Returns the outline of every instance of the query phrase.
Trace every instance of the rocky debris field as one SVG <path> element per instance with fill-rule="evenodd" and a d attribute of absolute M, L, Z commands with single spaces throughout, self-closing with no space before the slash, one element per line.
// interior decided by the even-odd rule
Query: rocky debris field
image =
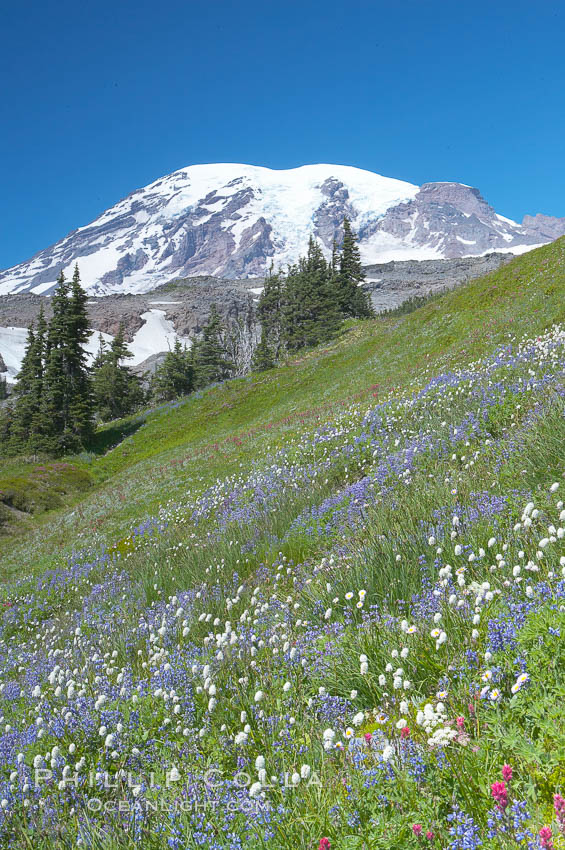
<path fill-rule="evenodd" d="M 224 319 L 235 319 L 246 314 L 250 302 L 257 301 L 263 278 L 229 280 L 208 276 L 174 280 L 146 294 L 113 295 L 89 298 L 88 307 L 91 324 L 94 329 L 114 336 L 120 323 L 124 323 L 127 341 L 131 340 L 144 323 L 143 314 L 154 309 L 163 310 L 180 337 L 193 336 L 199 333 L 209 313 L 211 305 L 215 303 Z M 493 253 L 482 257 L 442 260 L 392 262 L 367 266 L 365 270 L 374 307 L 378 311 L 394 308 L 413 295 L 427 295 L 459 284 L 492 271 L 511 259 L 513 255 Z M 0 327 L 27 327 L 37 316 L 42 303 L 48 318 L 50 314 L 50 297 L 25 293 L 0 296 Z"/>
<path fill-rule="evenodd" d="M 512 254 L 491 253 L 481 257 L 417 261 L 392 262 L 365 266 L 367 279 L 366 286 L 370 289 L 373 306 L 377 312 L 397 307 L 406 300 L 415 296 L 426 296 L 460 284 L 495 270 L 512 259 Z"/>

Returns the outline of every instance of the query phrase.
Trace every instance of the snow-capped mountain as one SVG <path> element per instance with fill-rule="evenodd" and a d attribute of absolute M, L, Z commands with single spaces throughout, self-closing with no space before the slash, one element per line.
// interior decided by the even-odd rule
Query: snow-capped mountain
<path fill-rule="evenodd" d="M 134 192 L 98 217 L 30 260 L 0 273 L 0 294 L 21 292 L 50 293 L 61 270 L 68 276 L 78 261 L 84 286 L 93 294 L 145 292 L 174 278 L 202 275 L 236 278 L 262 276 L 272 263 L 275 268 L 294 262 L 304 250 L 310 233 L 319 238 L 329 255 L 333 239 L 339 238 L 343 215 L 348 215 L 359 235 L 362 258 L 366 264 L 394 260 L 448 258 L 479 255 L 494 251 L 519 253 L 565 234 L 565 218 L 526 216 L 521 225 L 497 214 L 477 190 L 459 183 L 429 183 L 419 186 L 352 167 L 320 164 L 284 170 L 236 164 L 213 164 L 185 167 Z"/>

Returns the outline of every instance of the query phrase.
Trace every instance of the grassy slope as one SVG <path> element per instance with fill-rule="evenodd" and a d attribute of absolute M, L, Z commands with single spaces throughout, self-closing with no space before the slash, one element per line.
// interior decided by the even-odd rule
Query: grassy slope
<path fill-rule="evenodd" d="M 563 525 L 558 493 L 549 493 L 550 483 L 562 480 L 564 439 L 562 349 L 541 341 L 535 357 L 513 358 L 433 386 L 420 398 L 403 401 L 434 376 L 492 353 L 503 342 L 537 335 L 565 317 L 565 239 L 407 315 L 353 325 L 340 340 L 269 373 L 229 383 L 147 416 L 143 426 L 103 457 L 73 459 L 77 469 L 87 469 L 94 486 L 71 506 L 37 517 L 37 526 L 2 552 L 3 573 L 18 577 L 57 566 L 45 581 L 5 585 L 0 654 L 4 721 L 12 727 L 0 760 L 0 796 L 6 793 L 12 847 L 71 848 L 82 821 L 57 785 L 38 792 L 53 808 L 56 829 L 43 834 L 40 809 L 23 810 L 6 788 L 18 748 L 25 750 L 25 765 L 57 744 L 65 759 L 148 768 L 175 762 L 184 771 L 218 764 L 229 778 L 239 762 L 255 777 L 255 757 L 262 755 L 278 778 L 308 762 L 323 778 L 321 789 L 301 786 L 295 796 L 275 787 L 266 796 L 289 813 L 275 816 L 273 836 L 267 840 L 260 819 L 207 812 L 207 840 L 195 839 L 192 817 L 147 816 L 139 830 L 92 814 L 89 843 L 99 848 L 224 847 L 315 848 L 321 836 L 331 835 L 332 850 L 420 848 L 411 824 L 423 823 L 437 835 L 429 847 L 474 847 L 471 831 L 479 828 L 485 850 L 517 847 L 514 833 L 487 841 L 491 785 L 506 760 L 515 768 L 510 798 L 527 800 L 535 830 L 552 819 L 552 794 L 565 783 L 563 698 L 565 691 L 559 576 L 563 537 L 548 523 Z M 463 718 L 460 741 L 437 758 L 417 720 L 417 709 L 444 699 L 451 725 Z M 329 725 L 347 742 L 346 729 L 360 710 L 357 751 L 322 751 L 322 732 Z M 168 527 L 158 534 L 130 538 L 132 526 L 167 502 Z M 410 682 L 405 709 L 392 686 L 378 681 L 388 662 L 392 671 L 400 662 Z M 476 819 L 462 844 L 449 843 L 454 802 Z M 462 569 L 468 584 L 442 591 L 437 572 L 447 562 Z M 490 649 L 494 681 L 503 694 L 499 702 L 478 699 Z M 240 641 L 219 660 L 213 645 L 228 618 Z M 210 664 L 219 702 L 213 710 L 194 686 L 204 681 L 203 663 Z M 76 557 L 69 568 L 64 555 L 72 549 L 96 552 L 105 541 L 116 560 Z M 177 691 L 182 723 L 161 700 L 156 685 Z M 117 728 L 117 762 L 106 751 L 98 727 Z M 540 512 L 529 531 L 516 523 L 530 497 Z M 59 694 L 47 679 L 53 646 L 60 650 Z M 252 724 L 248 742 L 233 746 L 243 708 Z M 509 687 L 526 668 L 532 685 L 513 697 Z M 282 622 L 298 659 L 278 650 Z M 386 498 L 358 487 L 370 472 Z M 395 744 L 390 770 L 380 758 L 387 741 Z M 449 637 L 434 649 L 433 632 L 438 621 Z M 198 523 L 190 519 L 191 509 L 204 506 L 211 513 Z M 362 419 L 377 398 L 396 400 Z M 495 594 L 474 602 L 486 577 Z M 93 704 L 101 688 L 111 695 L 105 708 Z M 524 584 L 514 583 L 512 565 L 522 563 Z M 402 633 L 403 616 L 418 626 L 416 634 Z M 359 589 L 368 596 L 361 613 L 354 605 Z M 393 460 L 393 474 L 380 480 L 378 470 Z M 462 518 L 457 538 L 451 537 L 453 514 Z M 453 590 L 461 596 L 462 610 L 446 600 Z M 39 711 L 45 735 L 31 735 Z M 478 606 L 477 635 L 471 636 L 473 605 Z M 409 724 L 411 737 L 403 743 L 398 724 Z M 256 714 L 259 687 L 267 721 Z M 122 696 L 115 687 L 118 670 L 125 676 Z M 369 676 L 360 672 L 360 655 L 368 657 Z M 228 828 L 237 834 L 233 843 L 222 843 Z M 77 717 L 76 690 L 86 692 Z M 410 650 L 402 663 L 397 655 L 403 644 Z M 214 482 L 214 490 L 202 501 L 198 496 Z M 537 560 L 542 572 L 525 572 Z M 277 448 L 276 472 L 268 471 Z M 68 702 L 68 726 L 60 726 Z M 184 499 L 191 508 L 172 507 Z"/>
<path fill-rule="evenodd" d="M 231 381 L 185 400 L 180 406 L 148 414 L 144 425 L 107 454 L 88 460 L 71 458 L 66 460 L 87 472 L 98 486 L 76 498 L 72 483 L 66 500 L 82 506 L 71 522 L 68 511 L 44 515 L 37 520 L 38 530 L 25 533 L 22 543 L 0 538 L 0 574 L 7 575 L 20 568 L 32 548 L 39 570 L 49 564 L 54 545 L 58 552 L 69 546 L 69 524 L 83 537 L 95 531 L 97 540 L 109 540 L 126 531 L 131 521 L 152 513 L 164 500 L 181 497 L 187 480 L 202 475 L 209 480 L 249 464 L 258 450 L 273 444 L 303 421 L 328 421 L 332 407 L 356 396 L 384 396 L 387 391 L 425 380 L 427 376 L 477 358 L 515 337 L 540 332 L 552 323 L 565 321 L 565 238 L 520 257 L 499 270 L 451 292 L 405 317 L 386 317 L 350 326 L 339 341 L 296 358 L 272 372 Z M 21 492 L 36 466 L 29 464 L 17 471 L 12 464 L 0 468 L 0 492 L 19 477 Z"/>

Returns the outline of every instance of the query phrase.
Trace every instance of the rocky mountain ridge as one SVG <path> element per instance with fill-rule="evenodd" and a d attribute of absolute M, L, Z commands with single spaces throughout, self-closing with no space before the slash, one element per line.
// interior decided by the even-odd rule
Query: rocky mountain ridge
<path fill-rule="evenodd" d="M 129 195 L 90 224 L 79 228 L 28 261 L 0 273 L 0 294 L 32 292 L 36 294 L 51 294 L 60 271 L 71 274 L 75 262 L 79 262 L 83 283 L 91 295 L 148 292 L 173 279 L 198 276 L 233 279 L 262 277 L 271 265 L 284 268 L 303 254 L 309 235 L 315 235 L 329 256 L 334 238 L 339 241 L 343 216 L 347 215 L 358 233 L 363 262 L 369 264 L 408 260 L 425 260 L 483 255 L 494 251 L 519 253 L 565 234 L 565 218 L 538 215 L 525 217 L 521 224 L 497 214 L 476 189 L 454 182 L 429 182 L 420 187 L 349 166 L 313 165 L 282 171 L 237 164 L 195 165 L 170 174 Z"/>

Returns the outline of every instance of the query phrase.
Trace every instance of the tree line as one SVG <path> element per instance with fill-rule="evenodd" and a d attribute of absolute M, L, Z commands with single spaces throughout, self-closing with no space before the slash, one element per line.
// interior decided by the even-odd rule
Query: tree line
<path fill-rule="evenodd" d="M 228 339 L 224 338 L 222 322 L 217 309 L 213 307 L 200 339 L 189 349 L 177 340 L 172 350 L 167 353 L 151 379 L 145 380 L 131 371 L 125 363 L 133 356 L 127 347 L 123 324 L 108 345 L 100 334 L 98 351 L 92 365 L 88 367 L 85 346 L 91 336 L 86 307 L 87 295 L 81 285 L 78 266 L 70 283 L 61 274 L 52 302 L 52 317 L 48 324 L 42 307 L 36 322 L 29 327 L 25 352 L 13 395 L 0 413 L 0 452 L 5 455 L 44 454 L 59 456 L 91 447 L 97 421 L 109 421 L 126 416 L 153 401 L 169 401 L 231 376 L 237 370 L 227 354 Z"/>
<path fill-rule="evenodd" d="M 255 355 L 256 369 L 269 368 L 285 353 L 291 354 L 305 347 L 311 347 L 330 340 L 337 335 L 345 318 L 366 318 L 374 315 L 369 294 L 362 286 L 365 279 L 356 236 L 347 217 L 343 224 L 343 241 L 339 252 L 335 240 L 330 261 L 326 261 L 319 243 L 311 237 L 306 256 L 300 258 L 297 264 L 290 266 L 287 272 L 270 273 L 265 282 L 257 310 L 261 331 L 261 339 Z"/>
<path fill-rule="evenodd" d="M 328 341 L 337 335 L 345 318 L 373 316 L 369 297 L 361 285 L 364 279 L 356 237 L 346 217 L 341 249 L 334 243 L 331 260 L 327 262 L 318 243 L 311 237 L 306 255 L 286 271 L 268 274 L 256 311 L 251 307 L 246 316 L 226 325 L 214 305 L 200 336 L 189 349 L 177 340 L 149 381 L 133 374 L 126 361 L 133 356 L 127 347 L 123 325 L 109 344 L 99 337 L 99 349 L 92 365 L 88 367 L 85 346 L 91 335 L 86 307 L 87 295 L 81 285 L 77 266 L 70 282 L 61 274 L 52 301 L 52 317 L 47 323 L 42 308 L 36 323 L 30 326 L 22 364 L 10 403 L 4 404 L 0 416 L 0 451 L 4 454 L 46 454 L 58 456 L 90 448 L 97 421 L 110 421 L 127 415 L 151 402 L 170 401 L 230 377 L 271 368 L 288 354 Z"/>

